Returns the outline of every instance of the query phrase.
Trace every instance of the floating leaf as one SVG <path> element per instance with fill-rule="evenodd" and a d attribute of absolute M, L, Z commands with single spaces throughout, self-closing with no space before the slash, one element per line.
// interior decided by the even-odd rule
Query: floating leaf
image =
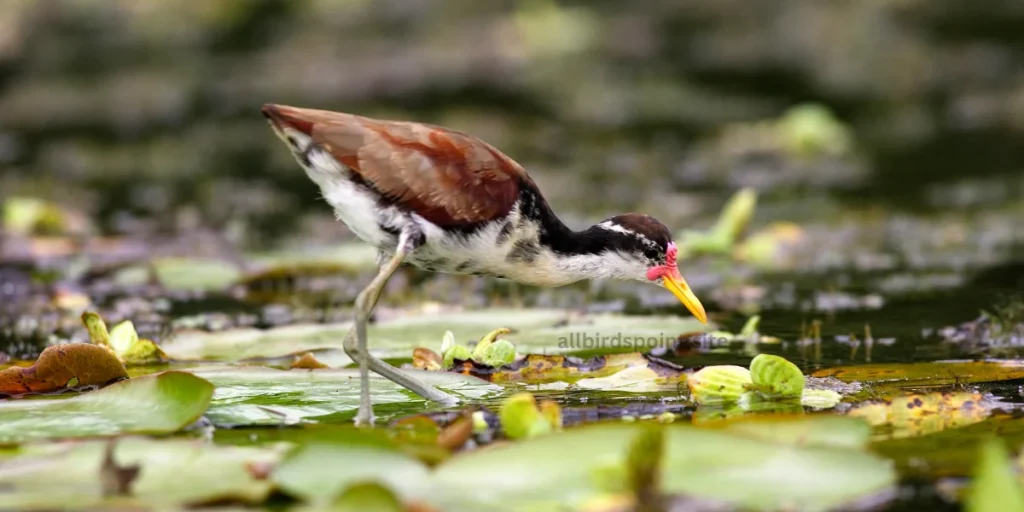
<path fill-rule="evenodd" d="M 509 439 L 525 439 L 535 437 L 553 432 L 560 424 L 560 412 L 556 412 L 549 404 L 547 414 L 542 413 L 532 393 L 517 393 L 508 398 L 502 403 L 499 414 L 502 430 Z M 556 417 L 559 424 L 552 423 Z"/>
<path fill-rule="evenodd" d="M 760 354 L 752 360 L 750 367 L 750 377 L 757 392 L 769 398 L 794 398 L 801 397 L 805 383 L 804 375 L 796 365 L 781 357 L 769 354 Z"/>
<path fill-rule="evenodd" d="M 978 447 L 988 439 L 994 437 L 1002 439 L 1010 446 L 1021 446 L 1024 442 L 1024 419 L 1011 414 L 997 413 L 984 420 L 957 428 L 940 430 L 926 435 L 907 435 L 906 430 L 902 435 L 895 437 L 889 432 L 882 431 L 875 434 L 876 439 L 872 446 L 874 451 L 894 461 L 900 473 L 914 479 L 931 480 L 951 477 L 956 478 L 971 476 L 969 470 L 977 464 Z"/>
<path fill-rule="evenodd" d="M 990 415 L 991 406 L 982 394 L 966 392 L 934 392 L 935 393 L 901 395 L 890 399 L 863 403 L 848 411 L 849 415 L 863 418 L 876 426 L 886 425 L 890 430 L 880 433 L 880 437 L 907 437 L 931 434 L 950 428 L 957 428 L 982 421 Z"/>
<path fill-rule="evenodd" d="M 275 450 L 260 448 L 223 447 L 192 439 L 170 439 L 122 438 L 115 441 L 80 441 L 72 443 L 24 446 L 17 454 L 0 462 L 0 502 L 13 509 L 119 508 L 131 504 L 154 506 L 179 506 L 230 501 L 258 504 L 264 502 L 271 492 L 272 484 L 254 469 L 276 463 L 280 456 Z M 125 489 L 126 495 L 114 501 L 104 497 L 103 469 L 105 462 L 123 468 L 136 467 L 138 471 Z M 105 461 L 109 447 L 111 460 Z"/>
<path fill-rule="evenodd" d="M 1024 360 L 987 360 L 985 361 L 956 361 L 916 363 L 893 363 L 847 366 L 818 370 L 810 375 L 817 377 L 834 377 L 846 382 L 858 381 L 876 386 L 890 386 L 904 388 L 930 386 L 934 387 L 1014 380 L 1024 378 Z"/>
<path fill-rule="evenodd" d="M 674 424 L 664 425 L 665 452 L 662 456 L 660 492 L 727 501 L 737 507 L 758 510 L 827 510 L 873 494 L 893 489 L 897 475 L 885 459 L 859 450 L 774 444 L 725 432 Z M 434 501 L 443 509 L 474 509 L 531 510 L 541 506 L 572 509 L 607 492 L 608 478 L 600 478 L 600 473 L 626 471 L 628 448 L 643 426 L 635 424 L 604 424 L 574 428 L 557 435 L 550 435 L 458 454 L 436 468 L 432 482 L 434 489 L 458 489 L 458 493 L 437 495 Z"/>
<path fill-rule="evenodd" d="M 1024 512 L 1024 496 L 1003 441 L 997 438 L 990 438 L 981 443 L 979 459 L 975 471 L 975 476 L 965 500 L 965 511 L 970 512 Z"/>
<path fill-rule="evenodd" d="M 165 434 L 175 432 L 196 421 L 205 412 L 213 394 L 213 385 L 205 380 L 188 373 L 172 371 L 124 380 L 97 391 L 60 399 L 28 399 L 0 403 L 0 443 L 17 443 L 35 439 L 111 435 L 130 433 Z M 92 347 L 97 350 L 105 350 L 99 347 Z"/>
<path fill-rule="evenodd" d="M 354 416 L 359 404 L 360 381 L 358 369 L 284 370 L 262 367 L 222 367 L 201 367 L 187 370 L 208 380 L 216 385 L 216 392 L 206 417 L 218 426 L 262 425 L 281 425 L 301 422 L 348 421 Z M 379 420 L 384 421 L 401 413 L 422 412 L 423 408 L 437 406 L 388 380 L 371 373 L 371 386 L 376 413 Z M 477 399 L 500 393 L 502 388 L 472 377 L 446 372 L 411 370 L 400 370 L 458 396 Z"/>
<path fill-rule="evenodd" d="M 330 509 L 335 512 L 361 512 L 367 510 L 372 510 L 378 512 L 406 512 L 406 509 L 398 498 L 386 487 L 376 483 L 356 483 L 346 489 L 334 502 Z"/>
<path fill-rule="evenodd" d="M 717 365 L 703 368 L 692 375 L 686 380 L 691 394 L 695 401 L 700 404 L 727 402 L 735 402 L 743 395 L 752 384 L 751 373 L 747 368 L 733 365 Z"/>
<path fill-rule="evenodd" d="M 454 371 L 498 383 L 540 384 L 557 382 L 564 383 L 572 383 L 581 382 L 585 379 L 597 379 L 609 377 L 625 370 L 637 368 L 650 370 L 643 375 L 663 378 L 674 387 L 685 375 L 682 368 L 658 359 L 638 353 L 612 354 L 583 359 L 570 356 L 530 354 L 510 364 L 497 368 L 464 360 L 462 368 L 453 368 Z"/>
<path fill-rule="evenodd" d="M 35 364 L 29 367 L 10 367 L 0 372 L 0 394 L 14 395 L 49 392 L 71 387 L 98 386 L 129 377 L 125 367 L 111 351 L 106 348 L 89 344 L 76 343 L 49 346 L 41 353 Z"/>
<path fill-rule="evenodd" d="M 792 444 L 798 446 L 816 446 L 857 449 L 867 447 L 871 434 L 871 427 L 864 419 L 829 415 L 775 415 L 771 416 L 746 416 L 715 421 L 706 421 L 699 423 L 702 428 L 717 428 L 740 435 L 777 443 Z"/>
<path fill-rule="evenodd" d="M 287 456 L 272 473 L 272 479 L 284 492 L 315 505 L 325 505 L 341 495 L 344 490 L 355 484 L 376 483 L 385 486 L 404 500 L 428 495 L 431 488 L 428 469 L 424 464 L 394 449 L 376 443 L 338 442 L 310 442 L 299 447 Z"/>

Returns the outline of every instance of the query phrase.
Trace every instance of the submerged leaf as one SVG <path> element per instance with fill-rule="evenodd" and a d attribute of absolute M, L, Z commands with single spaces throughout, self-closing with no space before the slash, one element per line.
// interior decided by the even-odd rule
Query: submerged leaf
<path fill-rule="evenodd" d="M 35 364 L 29 367 L 10 367 L 0 372 L 0 394 L 15 395 L 56 391 L 67 387 L 98 386 L 129 377 L 126 368 L 109 349 L 91 344 L 75 343 L 49 346 L 41 353 Z"/>
<path fill-rule="evenodd" d="M 124 380 L 97 391 L 61 399 L 28 399 L 16 401 L 0 402 L 0 443 L 16 443 L 36 439 L 110 435 L 129 433 L 165 434 L 175 432 L 194 422 L 205 412 L 213 394 L 213 385 L 203 379 L 185 372 L 171 371 Z"/>
<path fill-rule="evenodd" d="M 760 354 L 752 360 L 750 368 L 750 376 L 756 391 L 769 398 L 795 398 L 801 396 L 805 383 L 804 375 L 796 365 L 779 356 L 767 354 Z"/>

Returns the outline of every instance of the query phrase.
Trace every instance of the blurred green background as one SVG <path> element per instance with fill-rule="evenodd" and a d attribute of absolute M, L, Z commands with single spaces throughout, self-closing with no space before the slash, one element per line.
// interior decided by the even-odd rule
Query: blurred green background
<path fill-rule="evenodd" d="M 1024 65 L 1024 4 L 1017 1 L 864 0 L 839 2 L 708 0 L 615 2 L 366 0 L 7 0 L 0 4 L 0 185 L 3 194 L 50 198 L 82 211 L 100 233 L 188 231 L 198 227 L 233 228 L 238 242 L 255 247 L 344 235 L 315 189 L 280 147 L 257 110 L 269 102 L 439 123 L 473 133 L 501 148 L 532 172 L 558 211 L 576 225 L 619 211 L 642 210 L 682 229 L 693 216 L 715 213 L 725 192 L 747 184 L 792 205 L 826 193 L 849 204 L 878 204 L 887 208 L 936 210 L 983 206 L 1024 196 Z M 771 125 L 793 106 L 821 104 L 841 130 L 793 127 L 788 134 Z M 806 166 L 795 160 L 794 151 L 828 157 Z"/>

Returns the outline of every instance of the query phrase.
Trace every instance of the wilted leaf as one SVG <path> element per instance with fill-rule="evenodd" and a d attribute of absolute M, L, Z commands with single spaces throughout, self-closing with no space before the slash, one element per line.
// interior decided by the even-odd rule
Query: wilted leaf
<path fill-rule="evenodd" d="M 234 500 L 254 504 L 262 503 L 270 493 L 272 484 L 251 468 L 275 463 L 281 457 L 275 450 L 260 448 L 223 447 L 196 440 L 172 439 L 121 438 L 115 441 L 83 441 L 61 444 L 27 445 L 21 448 L 18 454 L 0 462 L 0 503 L 13 509 L 116 508 L 114 503 L 122 505 L 181 506 Z M 138 472 L 117 502 L 104 496 L 103 469 L 107 447 L 112 445 L 111 459 L 108 463 L 121 468 L 138 467 Z"/>
<path fill-rule="evenodd" d="M 163 352 L 153 341 L 139 338 L 132 321 L 121 322 L 108 332 L 106 324 L 102 318 L 96 312 L 86 312 L 82 313 L 81 320 L 86 327 L 92 343 L 110 349 L 124 364 L 133 365 L 143 365 L 161 362 L 165 362 L 167 358 Z"/>
<path fill-rule="evenodd" d="M 775 415 L 771 416 L 747 416 L 736 418 L 702 422 L 700 426 L 706 428 L 719 428 L 733 433 L 776 443 L 791 444 L 798 446 L 815 446 L 858 449 L 866 447 L 871 437 L 871 427 L 864 419 L 829 415 L 800 415 L 794 416 Z"/>
<path fill-rule="evenodd" d="M 35 439 L 111 435 L 130 433 L 165 434 L 175 432 L 194 422 L 205 412 L 213 393 L 213 387 L 209 382 L 188 373 L 172 371 L 124 380 L 100 390 L 66 398 L 27 399 L 0 403 L 0 443 L 17 443 Z"/>
<path fill-rule="evenodd" d="M 980 448 L 980 455 L 975 470 L 974 478 L 965 500 L 965 511 L 970 512 L 1024 512 L 1024 497 L 1017 477 L 1013 470 L 1005 444 L 998 438 L 985 439 Z"/>
<path fill-rule="evenodd" d="M 28 393 L 39 393 L 55 391 L 69 387 L 100 386 L 118 379 L 128 378 L 128 374 L 124 366 L 112 352 L 106 348 L 94 345 L 81 343 L 55 345 L 48 347 L 41 353 L 35 364 L 29 367 L 10 367 L 0 372 L 0 394 L 17 395 Z"/>

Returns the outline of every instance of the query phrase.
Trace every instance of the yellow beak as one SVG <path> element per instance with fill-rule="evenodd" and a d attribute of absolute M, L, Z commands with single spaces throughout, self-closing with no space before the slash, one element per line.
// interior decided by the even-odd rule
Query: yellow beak
<path fill-rule="evenodd" d="M 699 321 L 707 325 L 707 315 L 702 305 L 683 278 L 677 272 L 676 275 L 669 274 L 664 276 L 663 281 L 663 286 L 676 296 Z"/>

